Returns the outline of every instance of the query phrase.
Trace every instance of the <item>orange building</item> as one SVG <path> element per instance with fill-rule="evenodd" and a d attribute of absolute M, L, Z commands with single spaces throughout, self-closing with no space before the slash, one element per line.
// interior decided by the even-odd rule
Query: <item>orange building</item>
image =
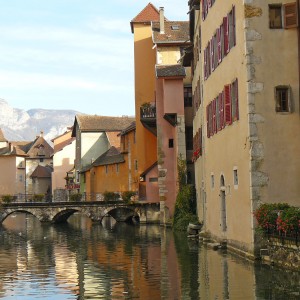
<path fill-rule="evenodd" d="M 134 121 L 132 124 L 119 133 L 113 132 L 106 132 L 110 141 L 110 148 L 89 165 L 82 169 L 81 173 L 84 174 L 85 181 L 86 199 L 89 200 L 103 200 L 103 194 L 106 192 L 114 192 L 120 194 L 125 191 L 137 191 L 138 187 L 138 175 L 135 142 L 136 144 L 135 125 Z"/>
<path fill-rule="evenodd" d="M 157 178 L 157 167 L 153 168 L 157 160 L 157 150 L 156 127 L 156 123 L 155 118 L 149 118 L 146 123 L 142 121 L 141 109 L 144 107 L 148 107 L 150 112 L 155 103 L 155 68 L 154 68 L 156 61 L 155 51 L 151 48 L 153 47 L 151 21 L 159 21 L 159 12 L 150 2 L 131 22 L 131 29 L 134 36 L 134 61 L 135 83 L 135 104 L 136 122 L 137 160 L 137 166 L 138 172 L 141 176 L 142 174 L 139 189 L 139 197 L 141 200 L 158 201 L 158 194 L 154 195 L 157 197 L 151 199 L 147 196 L 151 187 L 147 187 L 145 180 L 145 175 L 150 171 L 152 171 L 152 178 Z"/>
<path fill-rule="evenodd" d="M 140 176 L 139 199 L 148 201 L 161 203 L 161 219 L 163 223 L 173 216 L 177 193 L 177 159 L 181 158 L 189 163 L 190 183 L 193 182 L 192 150 L 190 146 L 192 142 L 192 101 L 184 101 L 184 95 L 191 95 L 190 67 L 186 69 L 180 64 L 183 48 L 190 46 L 189 31 L 189 21 L 168 21 L 165 17 L 163 8 L 157 9 L 150 2 L 131 22 L 131 28 L 134 35 L 135 90 L 136 119 L 138 158 L 138 168 Z"/>

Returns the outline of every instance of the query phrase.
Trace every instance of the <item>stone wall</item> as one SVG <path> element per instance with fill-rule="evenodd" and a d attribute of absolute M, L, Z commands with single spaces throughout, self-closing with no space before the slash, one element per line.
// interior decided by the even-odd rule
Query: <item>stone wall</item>
<path fill-rule="evenodd" d="M 297 246 L 294 242 L 283 241 L 283 244 L 280 240 L 270 238 L 270 239 L 267 246 L 269 256 L 262 256 L 263 260 L 267 261 L 275 265 L 281 266 L 286 268 L 300 271 L 300 243 L 299 241 Z"/>

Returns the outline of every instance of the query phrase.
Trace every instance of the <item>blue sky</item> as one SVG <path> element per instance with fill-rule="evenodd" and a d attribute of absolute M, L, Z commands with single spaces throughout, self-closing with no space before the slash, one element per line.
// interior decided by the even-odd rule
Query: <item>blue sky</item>
<path fill-rule="evenodd" d="M 150 2 L 141 0 L 47 0 L 10 0 L 1 2 L 0 24 L 0 97 L 16 108 L 27 110 L 34 108 L 57 109 L 72 109 L 83 113 L 116 116 L 134 114 L 134 89 L 133 36 L 130 29 L 130 21 Z M 170 20 L 188 20 L 188 0 L 151 1 L 158 8 L 162 5 L 165 9 L 165 15 Z"/>

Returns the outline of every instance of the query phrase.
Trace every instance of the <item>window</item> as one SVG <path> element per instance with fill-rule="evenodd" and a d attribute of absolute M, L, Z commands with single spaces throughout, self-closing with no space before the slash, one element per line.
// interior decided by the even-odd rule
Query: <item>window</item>
<path fill-rule="evenodd" d="M 235 79 L 231 84 L 225 85 L 223 91 L 214 99 L 207 105 L 206 110 L 207 134 L 208 138 L 212 136 L 216 133 L 221 130 L 227 125 L 231 125 L 235 121 L 239 120 L 239 112 L 238 89 L 238 79 Z"/>
<path fill-rule="evenodd" d="M 39 159 L 41 163 L 42 162 L 45 160 L 42 158 Z"/>
<path fill-rule="evenodd" d="M 136 160 L 134 160 L 134 167 L 135 171 L 138 171 L 138 161 Z"/>
<path fill-rule="evenodd" d="M 19 175 L 19 182 L 23 182 L 23 175 Z"/>
<path fill-rule="evenodd" d="M 174 139 L 169 139 L 169 148 L 174 148 Z"/>
<path fill-rule="evenodd" d="M 276 88 L 275 86 L 275 90 L 276 108 L 276 112 L 290 112 L 291 110 L 290 105 L 291 107 L 290 90 L 289 86 L 277 86 Z"/>
<path fill-rule="evenodd" d="M 277 29 L 286 28 L 284 29 L 294 28 L 298 27 L 298 11 L 297 4 L 298 3 L 295 2 L 291 3 L 287 3 L 282 5 L 280 4 L 273 4 L 269 5 L 269 27 L 272 29 Z"/>
<path fill-rule="evenodd" d="M 234 185 L 235 189 L 237 187 L 239 182 L 238 181 L 238 172 L 237 168 L 234 168 L 233 173 Z"/>
<path fill-rule="evenodd" d="M 117 162 L 116 167 L 116 172 L 119 173 L 119 164 Z"/>
<path fill-rule="evenodd" d="M 272 4 L 274 5 L 269 5 L 269 27 L 272 29 L 278 29 L 282 28 L 282 8 L 281 4 Z"/>
<path fill-rule="evenodd" d="M 192 87 L 184 87 L 184 107 L 192 107 Z"/>
<path fill-rule="evenodd" d="M 211 188 L 214 189 L 215 183 L 214 174 L 211 174 Z"/>
<path fill-rule="evenodd" d="M 105 168 L 105 172 L 107 175 L 108 171 L 108 166 L 106 164 Z"/>
<path fill-rule="evenodd" d="M 154 178 L 149 178 L 149 182 L 158 182 L 158 178 L 156 177 L 152 177 Z"/>
<path fill-rule="evenodd" d="M 212 38 L 208 41 L 207 45 L 204 50 L 204 58 L 203 56 L 204 62 L 203 69 L 204 79 L 206 80 L 222 61 L 223 59 L 230 51 L 236 44 L 236 21 L 235 6 L 233 6 L 231 11 L 223 18 L 222 25 L 218 26 Z"/>

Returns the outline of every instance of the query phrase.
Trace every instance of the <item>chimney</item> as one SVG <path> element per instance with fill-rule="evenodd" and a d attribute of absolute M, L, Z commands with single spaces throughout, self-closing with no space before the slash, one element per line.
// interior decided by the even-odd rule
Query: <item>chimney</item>
<path fill-rule="evenodd" d="M 164 34 L 165 32 L 165 28 L 164 19 L 165 21 L 164 14 L 164 7 L 160 7 L 159 9 L 160 25 L 160 34 Z"/>
<path fill-rule="evenodd" d="M 40 137 L 43 137 L 44 133 L 43 131 L 40 131 Z"/>
<path fill-rule="evenodd" d="M 13 152 L 14 148 L 13 144 L 10 142 L 9 143 L 9 151 L 12 152 Z"/>

